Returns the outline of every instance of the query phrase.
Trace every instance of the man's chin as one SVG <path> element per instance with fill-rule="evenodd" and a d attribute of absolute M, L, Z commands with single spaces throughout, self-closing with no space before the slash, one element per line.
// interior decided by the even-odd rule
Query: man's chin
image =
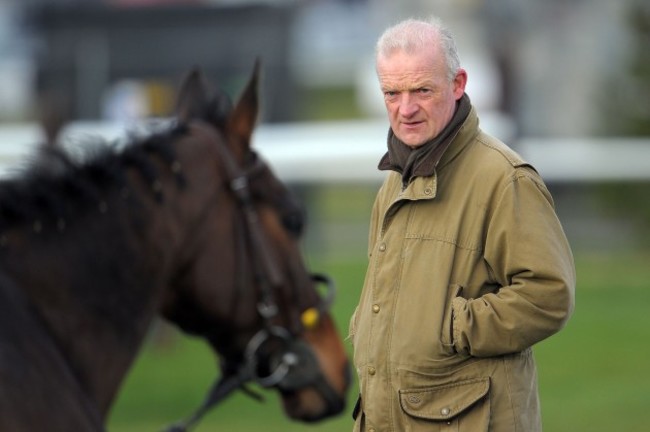
<path fill-rule="evenodd" d="M 395 134 L 403 143 L 412 148 L 416 148 L 422 145 L 427 142 L 430 138 L 420 131 L 413 130 L 417 127 L 402 126 L 399 134 Z"/>

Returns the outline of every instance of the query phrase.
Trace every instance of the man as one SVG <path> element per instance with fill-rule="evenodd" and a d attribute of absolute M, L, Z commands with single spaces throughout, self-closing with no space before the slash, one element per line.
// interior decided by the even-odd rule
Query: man
<path fill-rule="evenodd" d="M 389 118 L 388 153 L 380 160 L 379 169 L 390 171 L 377 196 L 370 223 L 369 265 L 359 304 L 351 320 L 350 329 L 361 394 L 354 413 L 356 431 L 459 431 L 532 432 L 542 430 L 536 372 L 531 346 L 563 328 L 574 307 L 575 271 L 570 248 L 554 210 L 552 199 L 539 174 L 506 145 L 480 131 L 477 115 L 464 91 L 468 75 L 460 66 L 453 39 L 437 19 L 428 22 L 408 20 L 386 30 L 377 43 L 376 67 Z"/>

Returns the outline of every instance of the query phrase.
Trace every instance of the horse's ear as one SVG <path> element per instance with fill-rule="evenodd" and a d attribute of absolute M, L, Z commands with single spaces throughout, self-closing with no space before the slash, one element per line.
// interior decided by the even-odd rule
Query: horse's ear
<path fill-rule="evenodd" d="M 248 146 L 257 120 L 258 110 L 258 89 L 260 70 L 260 61 L 258 58 L 255 63 L 252 75 L 237 103 L 232 111 L 228 121 L 228 134 L 235 143 L 240 146 Z"/>
<path fill-rule="evenodd" d="M 194 67 L 188 74 L 183 81 L 180 88 L 177 99 L 175 112 L 177 120 L 181 123 L 187 123 L 193 119 L 203 118 L 209 102 L 209 96 L 211 90 L 201 71 L 198 67 Z"/>
<path fill-rule="evenodd" d="M 38 111 L 39 121 L 44 134 L 47 145 L 56 146 L 60 133 L 63 128 L 70 120 L 69 100 L 57 92 L 53 91 L 45 91 L 39 97 L 39 106 Z"/>

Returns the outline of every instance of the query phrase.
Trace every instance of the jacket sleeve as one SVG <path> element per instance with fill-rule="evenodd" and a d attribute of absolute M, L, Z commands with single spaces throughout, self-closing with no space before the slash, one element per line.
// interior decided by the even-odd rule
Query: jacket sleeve
<path fill-rule="evenodd" d="M 497 197 L 488 224 L 485 242 L 484 258 L 497 289 L 486 289 L 481 297 L 472 299 L 457 297 L 452 301 L 452 331 L 454 348 L 458 352 L 480 357 L 493 356 L 521 351 L 559 331 L 565 324 L 573 311 L 575 294 L 575 268 L 570 247 L 555 212 L 551 196 L 538 174 L 531 168 L 519 168 Z"/>

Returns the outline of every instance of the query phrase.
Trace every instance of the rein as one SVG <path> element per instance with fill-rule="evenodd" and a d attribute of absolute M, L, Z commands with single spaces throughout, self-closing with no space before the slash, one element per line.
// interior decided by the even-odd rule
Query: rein
<path fill-rule="evenodd" d="M 248 170 L 241 169 L 226 146 L 221 143 L 216 131 L 206 123 L 195 121 L 189 126 L 192 131 L 215 143 L 225 173 L 229 188 L 235 197 L 244 216 L 244 228 L 242 232 L 244 243 L 248 242 L 254 254 L 254 271 L 260 290 L 261 299 L 256 308 L 264 323 L 264 327 L 251 338 L 244 351 L 244 362 L 222 371 L 222 376 L 215 382 L 199 407 L 189 418 L 165 429 L 166 432 L 185 432 L 195 425 L 212 408 L 238 389 L 257 400 L 263 400 L 262 396 L 246 387 L 247 383 L 254 382 L 265 388 L 276 387 L 282 389 L 293 390 L 312 383 L 330 403 L 336 403 L 337 397 L 326 384 L 319 371 L 312 367 L 307 367 L 301 376 L 291 378 L 291 373 L 304 360 L 310 366 L 317 363 L 314 355 L 306 344 L 297 340 L 292 332 L 283 327 L 272 324 L 271 320 L 278 314 L 279 309 L 273 298 L 273 290 L 281 287 L 284 281 L 282 273 L 274 259 L 269 243 L 262 230 L 257 212 L 253 204 L 248 179 L 257 168 L 264 166 L 264 162 L 258 159 L 257 164 Z M 327 295 L 316 308 L 309 308 L 302 313 L 301 320 L 303 328 L 310 328 L 316 325 L 321 315 L 328 310 L 334 300 L 335 288 L 330 278 L 321 274 L 312 274 L 312 281 L 327 286 Z M 283 349 L 279 364 L 267 375 L 261 376 L 258 371 L 258 359 L 260 350 L 271 341 L 279 341 Z"/>

